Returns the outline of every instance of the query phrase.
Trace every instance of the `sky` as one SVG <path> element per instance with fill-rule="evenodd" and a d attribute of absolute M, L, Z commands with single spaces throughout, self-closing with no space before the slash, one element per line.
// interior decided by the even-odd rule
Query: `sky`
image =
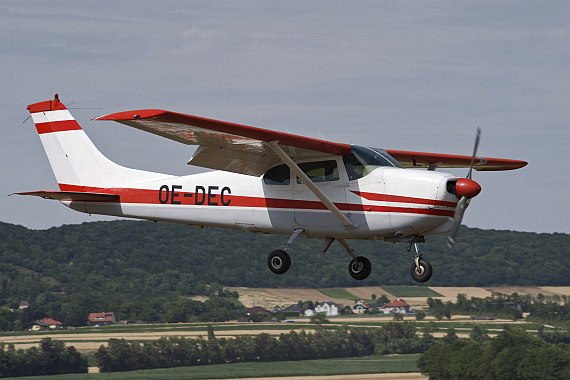
<path fill-rule="evenodd" d="M 0 6 L 0 113 L 2 117 L 0 144 L 0 221 L 35 229 L 114 218 L 88 215 L 72 211 L 56 201 L 8 195 L 20 191 L 57 190 L 57 184 L 25 106 L 52 98 L 56 92 L 97 146 L 110 159 L 124 166 L 179 175 L 204 171 L 187 165 L 194 148 L 112 122 L 91 120 L 99 115 L 134 109 L 158 108 L 339 142 L 393 149 L 471 155 L 477 126 L 483 130 L 478 155 L 529 161 L 527 168 L 504 172 L 475 172 L 473 178 L 484 188 L 465 213 L 464 222 L 469 227 L 549 233 L 570 233 L 569 177 L 563 168 L 570 144 L 570 23 L 570 3 L 563 1 L 536 2 L 532 1 L 182 1 L 1 1 Z M 452 173 L 466 175 L 467 170 L 457 170 Z"/>

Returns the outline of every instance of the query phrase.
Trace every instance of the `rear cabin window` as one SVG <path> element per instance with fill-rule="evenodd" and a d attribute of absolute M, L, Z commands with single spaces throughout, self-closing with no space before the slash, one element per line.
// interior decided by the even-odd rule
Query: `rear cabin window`
<path fill-rule="evenodd" d="M 298 165 L 303 172 L 310 178 L 313 183 L 322 182 L 339 181 L 339 174 L 337 164 L 335 160 L 328 160 L 326 161 L 311 162 L 299 163 Z M 297 178 L 297 183 L 303 183 L 301 179 Z"/>
<path fill-rule="evenodd" d="M 264 174 L 263 179 L 264 183 L 270 185 L 290 185 L 290 170 L 287 165 L 283 164 L 283 165 L 276 166 L 270 169 Z"/>

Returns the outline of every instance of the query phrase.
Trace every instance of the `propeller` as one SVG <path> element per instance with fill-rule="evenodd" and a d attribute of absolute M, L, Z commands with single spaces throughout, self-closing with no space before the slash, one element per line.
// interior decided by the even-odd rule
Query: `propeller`
<path fill-rule="evenodd" d="M 481 135 L 481 130 L 478 126 L 474 146 L 473 153 L 471 159 L 470 167 L 466 178 L 461 178 L 456 181 L 455 186 L 455 194 L 459 199 L 458 203 L 455 210 L 452 227 L 448 236 L 448 245 L 451 249 L 455 246 L 456 238 L 458 233 L 459 227 L 461 224 L 468 200 L 478 195 L 481 190 L 481 188 L 479 184 L 471 179 L 472 175 L 472 172 Z"/>

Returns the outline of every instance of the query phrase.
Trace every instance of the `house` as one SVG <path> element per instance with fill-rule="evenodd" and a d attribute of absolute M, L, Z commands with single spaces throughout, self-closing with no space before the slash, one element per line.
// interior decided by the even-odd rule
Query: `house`
<path fill-rule="evenodd" d="M 280 310 L 280 312 L 292 315 L 292 314 L 299 315 L 303 315 L 306 309 L 296 304 L 292 305 Z"/>
<path fill-rule="evenodd" d="M 19 305 L 19 310 L 23 310 L 28 308 L 32 305 L 26 301 L 22 301 Z"/>
<path fill-rule="evenodd" d="M 367 312 L 370 308 L 368 304 L 367 304 L 361 300 L 357 301 L 356 301 L 352 308 L 353 313 L 358 314 L 363 314 Z"/>
<path fill-rule="evenodd" d="M 51 318 L 44 318 L 42 319 L 31 322 L 32 327 L 31 328 L 32 331 L 36 331 L 48 329 L 56 329 L 61 328 L 63 327 L 63 323 L 58 321 Z"/>
<path fill-rule="evenodd" d="M 88 319 L 89 324 L 94 325 L 99 324 L 97 325 L 108 324 L 115 324 L 116 322 L 116 317 L 114 312 L 108 312 L 104 313 L 90 313 Z"/>
<path fill-rule="evenodd" d="M 402 300 L 395 300 L 386 304 L 381 307 L 381 311 L 385 314 L 396 313 L 410 313 L 410 308 L 411 306 L 404 301 Z"/>
<path fill-rule="evenodd" d="M 254 306 L 245 310 L 246 314 L 249 315 L 252 313 L 268 313 L 270 312 L 266 309 L 262 307 L 258 306 Z"/>
<path fill-rule="evenodd" d="M 307 309 L 304 316 L 311 317 L 319 313 L 323 313 L 327 316 L 338 316 L 343 305 L 339 304 L 336 304 L 332 302 L 326 302 L 322 303 L 317 303 L 314 309 Z"/>

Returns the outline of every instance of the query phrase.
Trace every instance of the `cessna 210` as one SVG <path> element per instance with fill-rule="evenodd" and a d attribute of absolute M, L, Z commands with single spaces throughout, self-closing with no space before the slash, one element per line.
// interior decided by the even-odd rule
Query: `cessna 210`
<path fill-rule="evenodd" d="M 324 239 L 323 253 L 336 239 L 350 254 L 349 274 L 355 279 L 364 280 L 371 272 L 371 263 L 365 256 L 356 256 L 347 239 L 370 239 L 408 243 L 408 251 L 414 256 L 410 275 L 418 282 L 429 281 L 433 268 L 420 254 L 417 243 L 423 243 L 427 235 L 448 233 L 449 246 L 453 246 L 467 204 L 482 189 L 471 177 L 472 169 L 484 171 L 517 169 L 527 165 L 524 161 L 477 157 L 476 153 L 480 134 L 478 130 L 473 156 L 465 156 L 379 149 L 333 142 L 155 109 L 136 110 L 101 116 L 95 120 L 111 120 L 185 144 L 199 146 L 188 164 L 217 170 L 209 172 L 184 176 L 174 176 L 123 167 L 107 159 L 94 145 L 56 95 L 54 99 L 32 104 L 28 107 L 61 191 L 41 191 L 16 193 L 58 200 L 70 208 L 81 212 L 188 224 L 196 226 L 209 226 L 290 235 L 283 249 L 274 250 L 268 257 L 269 270 L 278 274 L 286 273 L 292 263 L 287 250 L 299 235 Z M 469 168 L 466 179 L 434 170 L 438 168 Z M 408 168 L 427 168 L 427 170 L 412 170 Z"/>

